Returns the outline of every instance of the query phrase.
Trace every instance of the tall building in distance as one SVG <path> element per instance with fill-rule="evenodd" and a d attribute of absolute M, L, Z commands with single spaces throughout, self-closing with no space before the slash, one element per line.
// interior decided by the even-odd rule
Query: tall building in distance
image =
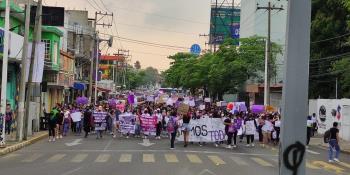
<path fill-rule="evenodd" d="M 211 14 L 210 25 L 209 42 L 211 49 L 215 52 L 220 44 L 222 44 L 226 38 L 230 38 L 239 39 L 240 21 L 240 9 L 234 5 L 235 0 L 211 0 Z M 238 41 L 237 44 L 238 46 Z"/>

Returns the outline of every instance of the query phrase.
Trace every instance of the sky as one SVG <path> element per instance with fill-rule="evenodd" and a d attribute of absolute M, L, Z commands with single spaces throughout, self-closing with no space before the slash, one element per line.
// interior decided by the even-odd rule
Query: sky
<path fill-rule="evenodd" d="M 125 38 L 149 42 L 182 47 L 187 48 L 196 43 L 205 49 L 205 42 L 209 39 L 206 37 L 200 37 L 199 34 L 208 34 L 209 30 L 210 16 L 210 0 L 43 0 L 44 5 L 65 7 L 70 10 L 88 10 L 91 18 L 97 10 L 113 12 L 116 24 L 112 28 L 106 29 L 98 26 L 98 30 L 102 33 L 116 34 L 118 32 L 119 36 Z M 190 49 L 169 49 L 147 46 L 124 41 L 119 41 L 115 38 L 113 47 L 108 49 L 103 43 L 99 46 L 104 48 L 104 53 L 108 52 L 111 54 L 116 53 L 118 49 L 130 50 L 131 58 L 129 63 L 133 65 L 136 61 L 140 61 L 142 69 L 150 66 L 154 67 L 161 71 L 166 70 L 169 66 L 170 60 L 166 56 L 172 55 L 178 52 L 188 52 Z"/>

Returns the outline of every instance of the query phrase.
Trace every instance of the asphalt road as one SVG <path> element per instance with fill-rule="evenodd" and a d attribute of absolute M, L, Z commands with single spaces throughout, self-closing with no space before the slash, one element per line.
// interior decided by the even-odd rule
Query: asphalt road
<path fill-rule="evenodd" d="M 151 138 L 149 143 L 146 142 L 146 146 L 140 145 L 144 140 L 132 138 L 128 139 L 124 138 L 118 138 L 114 139 L 110 136 L 105 135 L 103 139 L 98 140 L 93 136 L 86 139 L 79 136 L 70 136 L 55 142 L 50 142 L 43 140 L 23 149 L 0 158 L 0 175 L 7 175 L 96 175 L 205 175 L 251 175 L 255 174 L 262 175 L 278 175 L 278 150 L 273 147 L 262 148 L 258 145 L 253 148 L 248 148 L 243 144 L 238 145 L 238 148 L 231 149 L 227 149 L 222 146 L 216 147 L 212 144 L 208 144 L 201 146 L 194 144 L 184 149 L 181 143 L 176 143 L 176 150 L 169 150 L 169 139 L 156 140 Z M 342 163 L 333 163 L 331 164 L 327 162 L 327 151 L 316 147 L 312 147 L 308 149 L 306 156 L 307 168 L 307 175 L 321 175 L 344 174 L 350 174 L 350 155 L 341 154 Z"/>

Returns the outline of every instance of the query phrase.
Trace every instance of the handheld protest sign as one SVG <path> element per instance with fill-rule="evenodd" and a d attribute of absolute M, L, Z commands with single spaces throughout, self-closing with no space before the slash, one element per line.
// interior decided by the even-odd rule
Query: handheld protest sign
<path fill-rule="evenodd" d="M 181 103 L 178 108 L 177 112 L 178 114 L 182 114 L 183 115 L 188 113 L 189 109 L 189 105 L 182 103 Z"/>

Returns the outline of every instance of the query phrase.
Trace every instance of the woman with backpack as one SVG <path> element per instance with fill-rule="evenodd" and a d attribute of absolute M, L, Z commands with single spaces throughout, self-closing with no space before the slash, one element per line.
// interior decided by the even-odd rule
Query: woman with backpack
<path fill-rule="evenodd" d="M 172 111 L 169 117 L 169 121 L 167 123 L 167 129 L 170 139 L 170 145 L 171 143 L 170 149 L 174 149 L 174 144 L 177 132 L 178 124 L 176 112 Z"/>

